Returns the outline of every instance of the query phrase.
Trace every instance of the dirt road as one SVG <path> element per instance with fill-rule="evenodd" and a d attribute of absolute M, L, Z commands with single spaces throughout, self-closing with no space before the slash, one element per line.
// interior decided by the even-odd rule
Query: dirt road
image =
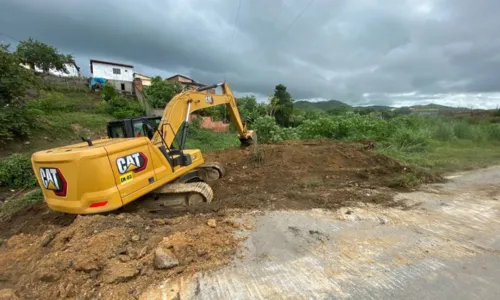
<path fill-rule="evenodd" d="M 335 212 L 321 209 L 298 211 L 278 211 L 248 213 L 242 217 L 253 222 L 253 229 L 239 232 L 248 237 L 234 262 L 220 270 L 201 273 L 176 280 L 168 280 L 152 287 L 140 299 L 164 299 L 178 295 L 182 299 L 328 299 L 336 298 L 377 299 L 500 299 L 500 214 L 500 166 L 487 169 L 454 175 L 449 183 L 428 185 L 418 192 L 397 194 L 396 201 L 405 202 L 404 209 L 393 207 L 383 208 L 370 204 L 349 208 L 344 207 Z"/>

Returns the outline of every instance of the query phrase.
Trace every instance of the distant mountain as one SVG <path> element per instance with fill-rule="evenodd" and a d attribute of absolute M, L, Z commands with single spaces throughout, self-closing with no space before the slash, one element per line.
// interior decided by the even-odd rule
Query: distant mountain
<path fill-rule="evenodd" d="M 358 108 L 363 109 L 363 108 L 367 109 L 380 110 L 390 110 L 394 108 L 390 106 L 378 105 L 372 105 L 370 106 L 359 106 L 355 108 Z"/>
<path fill-rule="evenodd" d="M 431 103 L 432 104 L 422 105 L 416 105 L 410 106 L 410 108 L 423 109 L 437 109 L 441 111 L 447 111 L 458 110 L 462 111 L 471 109 L 464 107 L 453 107 L 442 105 Z"/>
<path fill-rule="evenodd" d="M 380 105 L 362 106 L 358 106 L 354 107 L 347 104 L 343 102 L 336 100 L 330 100 L 326 101 L 315 102 L 303 101 L 298 101 L 294 103 L 294 107 L 304 110 L 321 110 L 326 111 L 336 109 L 345 108 L 352 109 L 350 108 L 359 109 L 387 110 L 395 109 L 395 107 Z M 431 103 L 426 105 L 413 105 L 406 108 L 421 109 L 436 109 L 442 111 L 460 111 L 469 110 L 469 108 L 461 107 L 453 107 Z"/>
<path fill-rule="evenodd" d="M 302 101 L 298 101 L 293 104 L 297 108 L 305 110 L 322 110 L 326 111 L 334 109 L 347 108 L 351 108 L 351 106 L 347 104 L 337 100 L 329 100 L 325 101 L 316 102 Z"/>

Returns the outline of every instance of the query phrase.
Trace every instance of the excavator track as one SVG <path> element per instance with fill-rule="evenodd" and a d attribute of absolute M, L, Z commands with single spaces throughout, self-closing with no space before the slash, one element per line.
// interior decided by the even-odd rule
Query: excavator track
<path fill-rule="evenodd" d="M 225 170 L 222 165 L 216 162 L 208 162 L 210 163 L 205 163 L 198 167 L 197 170 L 202 170 L 206 172 L 206 176 L 208 176 L 202 180 L 206 182 L 211 182 L 215 181 L 219 179 L 225 175 Z"/>
<path fill-rule="evenodd" d="M 189 182 L 187 183 L 175 183 L 167 184 L 160 188 L 152 192 L 141 200 L 137 201 L 140 208 L 153 212 L 160 211 L 169 208 L 177 208 L 195 205 L 202 203 L 210 203 L 213 199 L 213 190 L 206 182 Z"/>
<path fill-rule="evenodd" d="M 209 184 L 224 176 L 225 172 L 223 166 L 215 162 L 210 162 L 199 166 L 199 167 L 187 173 L 172 183 L 167 184 L 150 193 L 138 201 L 139 208 L 154 212 L 163 210 L 169 208 L 178 208 L 196 205 L 203 203 L 210 203 L 213 199 L 213 191 Z"/>

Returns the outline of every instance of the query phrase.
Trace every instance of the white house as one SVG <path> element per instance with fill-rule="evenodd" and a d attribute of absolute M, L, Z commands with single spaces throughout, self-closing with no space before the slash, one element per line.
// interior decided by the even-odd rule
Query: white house
<path fill-rule="evenodd" d="M 103 61 L 91 59 L 90 62 L 90 70 L 92 74 L 92 77 L 100 78 L 104 78 L 109 83 L 113 84 L 117 90 L 132 93 L 133 91 L 134 70 L 132 65 Z"/>
<path fill-rule="evenodd" d="M 53 69 L 49 69 L 49 74 L 60 77 L 79 77 L 80 75 L 79 68 L 74 64 L 65 64 L 66 70 L 67 68 L 68 73 L 67 73 Z M 41 69 L 36 66 L 35 67 L 35 72 L 42 73 L 42 69 Z M 21 66 L 25 67 L 27 69 L 31 69 L 30 65 L 25 64 L 21 64 Z"/>

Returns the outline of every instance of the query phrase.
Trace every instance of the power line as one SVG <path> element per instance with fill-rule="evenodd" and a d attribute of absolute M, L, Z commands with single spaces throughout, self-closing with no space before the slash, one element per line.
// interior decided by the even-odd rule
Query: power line
<path fill-rule="evenodd" d="M 11 39 L 19 43 L 21 42 L 17 39 L 9 35 L 2 32 L 0 32 L 0 35 L 2 35 Z"/>
<path fill-rule="evenodd" d="M 285 36 L 287 32 L 296 22 L 305 12 L 313 3 L 316 0 L 312 0 L 308 2 L 308 3 L 302 10 L 294 19 L 285 29 L 285 30 L 281 32 L 282 37 L 279 39 L 277 43 L 279 43 Z M 259 59 L 256 63 L 258 63 L 262 60 L 269 49 L 269 47 Z"/>
<path fill-rule="evenodd" d="M 235 35 L 236 30 L 236 26 L 240 11 L 242 2 L 242 0 L 239 0 L 239 3 L 236 15 L 233 26 L 233 31 L 232 36 L 230 41 L 230 45 L 231 45 Z"/>
<path fill-rule="evenodd" d="M 282 34 L 285 34 L 293 25 L 305 12 L 315 0 L 311 0 L 306 6 L 296 17 L 288 27 L 286 28 L 284 33 Z"/>
<path fill-rule="evenodd" d="M 273 23 L 272 27 L 274 27 L 279 19 L 281 15 L 284 10 L 284 9 L 288 3 L 288 0 L 285 0 L 283 3 L 282 1 L 281 8 L 278 13 L 276 17 L 274 22 Z"/>
<path fill-rule="evenodd" d="M 233 32 L 230 40 L 229 47 L 231 47 L 233 42 L 236 30 L 236 27 L 240 11 L 242 2 L 242 0 L 239 0 L 238 8 L 236 14 L 233 26 Z M 224 72 L 224 81 L 226 81 L 226 72 Z"/>

